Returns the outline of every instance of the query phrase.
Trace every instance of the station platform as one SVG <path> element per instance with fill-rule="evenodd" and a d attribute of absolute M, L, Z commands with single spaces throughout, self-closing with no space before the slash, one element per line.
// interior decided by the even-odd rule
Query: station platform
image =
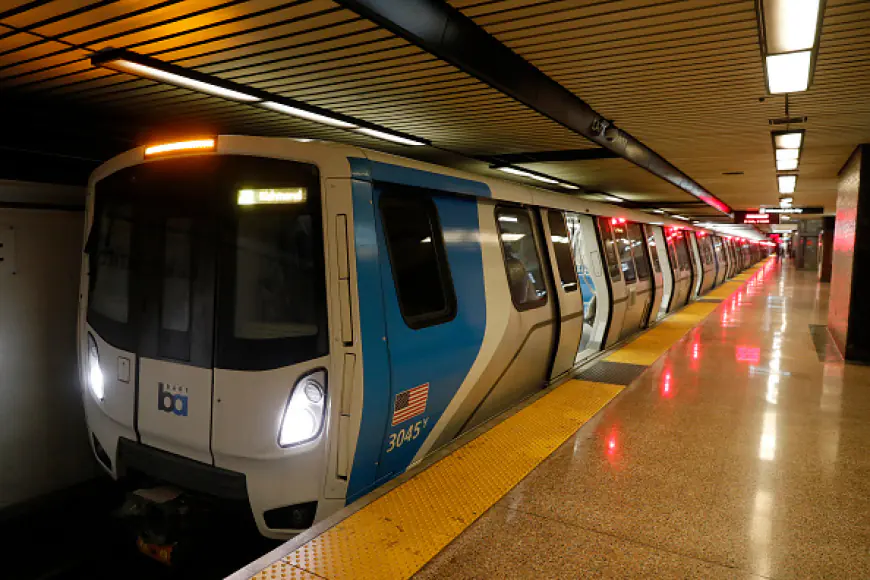
<path fill-rule="evenodd" d="M 827 285 L 817 283 L 815 275 L 768 258 L 579 372 L 576 378 L 559 385 L 447 449 L 433 459 L 238 571 L 231 579 L 404 578 L 576 578 L 580 577 L 841 578 L 870 576 L 870 462 L 863 446 L 870 437 L 870 368 L 844 364 L 826 337 Z"/>

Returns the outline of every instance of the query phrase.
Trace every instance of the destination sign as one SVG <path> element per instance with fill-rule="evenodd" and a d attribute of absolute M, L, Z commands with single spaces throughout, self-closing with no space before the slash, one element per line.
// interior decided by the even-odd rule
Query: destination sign
<path fill-rule="evenodd" d="M 734 211 L 734 223 L 739 224 L 762 225 L 779 224 L 779 216 L 772 213 L 765 213 L 755 210 L 751 210 L 747 211 Z"/>

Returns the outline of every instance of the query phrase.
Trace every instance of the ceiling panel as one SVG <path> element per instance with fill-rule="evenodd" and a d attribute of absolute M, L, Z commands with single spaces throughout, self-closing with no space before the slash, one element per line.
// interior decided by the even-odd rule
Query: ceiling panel
<path fill-rule="evenodd" d="M 211 0 L 151 0 L 26 2 L 7 0 L 0 11 L 0 90 L 15 97 L 129 121 L 129 129 L 139 140 L 202 130 L 335 140 L 440 162 L 489 174 L 488 164 L 467 157 L 596 147 L 585 139 L 330 0 Z M 454 5 L 500 40 L 736 209 L 776 202 L 777 193 L 768 119 L 784 114 L 784 98 L 765 95 L 754 1 L 678 0 L 559 0 L 450 0 Z M 870 13 L 864 0 L 828 0 L 814 83 L 810 91 L 790 98 L 790 113 L 809 116 L 796 202 L 834 207 L 837 171 L 857 143 L 870 141 L 870 107 L 863 98 L 870 84 Z M 337 111 L 431 140 L 435 148 L 410 148 L 89 65 L 94 50 L 120 46 L 169 62 Z M 685 192 L 619 158 L 526 164 L 529 168 L 633 200 L 672 203 L 694 201 Z M 715 211 L 697 206 L 694 215 L 715 215 Z"/>
<path fill-rule="evenodd" d="M 749 208 L 778 201 L 769 119 L 784 116 L 785 98 L 766 96 L 754 1 L 746 0 L 723 3 L 716 0 L 663 1 L 621 0 L 610 2 L 563 2 L 451 0 L 452 4 L 522 56 L 659 153 L 734 208 Z M 836 198 L 836 174 L 856 145 L 870 140 L 870 108 L 863 98 L 870 83 L 870 15 L 866 0 L 828 0 L 814 82 L 810 90 L 790 97 L 789 113 L 808 116 L 806 139 L 795 198 L 798 204 L 821 204 L 833 211 Z M 599 174 L 607 171 L 608 160 L 584 162 L 583 170 Z M 742 171 L 744 175 L 722 175 Z"/>

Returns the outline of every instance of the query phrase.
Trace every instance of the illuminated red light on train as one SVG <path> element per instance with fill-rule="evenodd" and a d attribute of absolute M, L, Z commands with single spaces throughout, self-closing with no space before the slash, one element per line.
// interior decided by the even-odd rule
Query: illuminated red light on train
<path fill-rule="evenodd" d="M 612 218 L 611 220 L 611 224 L 614 225 L 616 225 L 618 222 L 617 218 Z"/>
<path fill-rule="evenodd" d="M 622 224 L 626 223 L 626 219 L 624 218 L 618 218 L 618 222 L 621 224 Z"/>

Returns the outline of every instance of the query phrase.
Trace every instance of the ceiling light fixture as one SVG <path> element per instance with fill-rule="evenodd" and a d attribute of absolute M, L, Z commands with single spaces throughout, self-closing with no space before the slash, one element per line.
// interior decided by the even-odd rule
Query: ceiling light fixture
<path fill-rule="evenodd" d="M 780 194 L 791 194 L 795 192 L 797 175 L 781 175 L 777 177 L 778 181 L 778 189 Z"/>
<path fill-rule="evenodd" d="M 624 203 L 625 200 L 614 196 L 608 195 L 601 195 L 602 198 L 606 201 L 614 203 Z"/>
<path fill-rule="evenodd" d="M 92 65 L 135 75 L 153 80 L 236 101 L 242 102 L 311 121 L 339 128 L 356 131 L 378 138 L 406 145 L 416 146 L 429 145 L 430 141 L 387 129 L 355 118 L 237 83 L 168 63 L 124 49 L 107 49 L 95 53 L 91 58 Z"/>
<path fill-rule="evenodd" d="M 293 116 L 341 128 L 351 129 L 356 128 L 356 125 L 345 121 L 287 105 L 280 103 L 269 101 L 260 103 L 261 106 L 277 112 L 284 113 Z"/>
<path fill-rule="evenodd" d="M 233 87 L 225 86 L 222 82 L 197 72 L 188 70 L 125 50 L 113 49 L 96 53 L 91 60 L 92 65 L 129 73 L 197 91 L 233 100 L 245 102 L 259 102 L 261 98 Z"/>
<path fill-rule="evenodd" d="M 360 127 L 355 130 L 370 136 L 410 146 L 422 146 L 428 143 L 419 140 L 413 139 L 387 132 L 366 127 Z"/>
<path fill-rule="evenodd" d="M 551 184 L 559 184 L 558 180 L 554 179 L 524 170 L 509 166 L 503 166 L 495 168 L 500 171 L 524 177 Z"/>
<path fill-rule="evenodd" d="M 768 86 L 768 91 L 772 94 L 779 94 L 806 91 L 811 82 L 813 66 L 816 58 L 824 5 L 823 0 L 761 0 L 759 4 L 759 26 L 762 38 L 761 46 Z"/>
<path fill-rule="evenodd" d="M 811 51 L 800 51 L 802 52 L 766 56 L 766 63 L 769 93 L 778 94 L 801 92 L 807 90 L 809 85 L 811 61 Z"/>
<path fill-rule="evenodd" d="M 775 156 L 777 160 L 797 160 L 799 156 L 799 149 L 775 149 Z"/>
<path fill-rule="evenodd" d="M 778 149 L 800 149 L 803 139 L 803 131 L 795 131 L 791 132 L 782 132 L 774 133 L 774 146 Z"/>
<path fill-rule="evenodd" d="M 776 170 L 781 171 L 796 170 L 798 165 L 798 159 L 776 159 Z"/>

